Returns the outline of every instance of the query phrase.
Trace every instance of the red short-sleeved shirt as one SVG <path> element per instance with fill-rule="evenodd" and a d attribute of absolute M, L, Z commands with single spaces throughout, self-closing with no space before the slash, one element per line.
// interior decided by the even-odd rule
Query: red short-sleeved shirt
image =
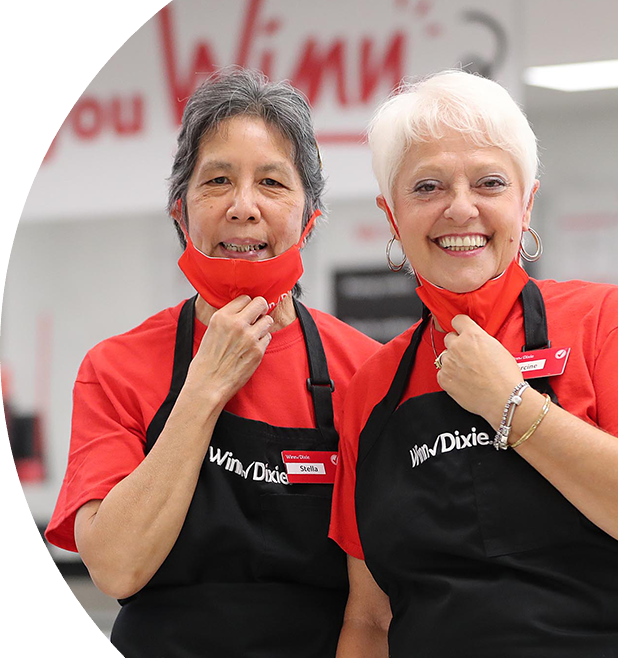
<path fill-rule="evenodd" d="M 147 428 L 168 393 L 171 380 L 176 329 L 182 303 L 153 316 L 131 331 L 104 341 L 89 351 L 80 368 L 74 388 L 71 440 L 67 470 L 53 515 L 46 532 L 46 539 L 64 549 L 75 551 L 74 524 L 76 511 L 87 501 L 104 498 L 114 486 L 133 471 L 143 459 Z M 261 363 L 249 381 L 226 405 L 226 410 L 242 417 L 284 427 L 315 427 L 312 398 L 305 384 L 309 374 L 307 356 L 300 322 L 296 321 L 274 334 Z M 339 429 L 344 397 L 351 377 L 362 363 L 382 345 L 328 314 L 311 310 L 323 343 L 330 374 L 335 384 L 333 399 L 335 426 Z M 196 353 L 207 327 L 196 320 L 194 335 L 194 353 Z"/>
<path fill-rule="evenodd" d="M 616 399 L 618 356 L 618 287 L 578 281 L 560 282 L 546 280 L 537 282 L 545 300 L 549 335 L 553 347 L 571 347 L 571 352 L 564 375 L 552 378 L 552 386 L 563 408 L 582 419 L 595 424 L 609 433 L 618 436 L 618 405 Z M 383 347 L 367 361 L 351 381 L 345 404 L 338 470 L 333 497 L 333 505 L 329 535 L 349 554 L 359 559 L 364 559 L 356 521 L 355 501 L 356 467 L 359 437 L 373 409 L 387 393 L 402 356 L 410 341 L 415 325 Z M 437 372 L 433 364 L 435 358 L 429 335 L 426 331 L 419 347 L 413 372 L 401 402 L 412 397 L 441 390 L 437 382 Z M 525 342 L 521 302 L 519 301 L 495 337 L 512 353 L 520 352 Z M 438 353 L 444 349 L 443 334 L 435 332 L 435 348 Z"/>

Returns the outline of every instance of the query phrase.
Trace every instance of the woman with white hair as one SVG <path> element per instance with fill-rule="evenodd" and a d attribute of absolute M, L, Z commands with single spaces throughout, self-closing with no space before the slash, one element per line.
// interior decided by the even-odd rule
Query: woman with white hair
<path fill-rule="evenodd" d="M 330 535 L 347 551 L 351 589 L 338 651 L 339 658 L 380 656 L 426 658 L 594 658 L 618 656 L 618 416 L 615 373 L 618 362 L 618 287 L 577 281 L 531 280 L 518 259 L 535 260 L 542 254 L 541 239 L 529 226 L 537 186 L 537 141 L 525 117 L 508 93 L 495 82 L 459 71 L 446 71 L 400 90 L 377 110 L 368 134 L 381 193 L 376 200 L 389 222 L 393 236 L 386 251 L 390 266 L 402 268 L 407 258 L 425 308 L 421 321 L 379 350 L 359 371 L 348 388 Z M 406 258 L 395 264 L 390 250 L 398 241 Z M 524 245 L 524 234 L 529 232 L 537 243 L 533 254 Z"/>

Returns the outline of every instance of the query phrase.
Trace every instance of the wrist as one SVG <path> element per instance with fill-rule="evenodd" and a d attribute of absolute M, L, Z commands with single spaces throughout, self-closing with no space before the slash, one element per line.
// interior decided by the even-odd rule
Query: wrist
<path fill-rule="evenodd" d="M 496 434 L 494 438 L 493 445 L 497 450 L 500 449 L 504 450 L 508 448 L 514 416 L 516 411 L 523 401 L 522 395 L 530 386 L 526 381 L 519 381 L 513 388 L 509 396 L 503 409 L 500 421 L 497 427 L 493 425 L 496 430 Z"/>
<path fill-rule="evenodd" d="M 178 397 L 174 410 L 178 410 L 189 415 L 206 425 L 212 417 L 218 417 L 223 410 L 230 396 L 226 396 L 225 392 L 210 383 L 200 383 L 196 384 L 192 383 L 188 377 Z"/>
<path fill-rule="evenodd" d="M 530 388 L 526 394 L 519 411 L 515 416 L 509 442 L 510 447 L 517 447 L 531 436 L 536 430 L 541 423 L 548 412 L 551 405 L 551 400 L 548 395 L 540 393 L 534 389 Z"/>

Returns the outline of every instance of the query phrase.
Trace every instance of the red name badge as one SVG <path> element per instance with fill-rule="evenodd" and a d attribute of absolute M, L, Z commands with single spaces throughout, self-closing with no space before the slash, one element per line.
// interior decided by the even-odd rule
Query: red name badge
<path fill-rule="evenodd" d="M 551 348 L 526 352 L 513 355 L 518 364 L 524 379 L 528 379 L 561 375 L 564 372 L 570 352 L 570 348 Z"/>
<path fill-rule="evenodd" d="M 282 456 L 286 469 L 288 480 L 291 484 L 300 483 L 325 483 L 330 484 L 334 483 L 336 469 L 338 461 L 338 453 L 327 451 L 282 451 Z"/>

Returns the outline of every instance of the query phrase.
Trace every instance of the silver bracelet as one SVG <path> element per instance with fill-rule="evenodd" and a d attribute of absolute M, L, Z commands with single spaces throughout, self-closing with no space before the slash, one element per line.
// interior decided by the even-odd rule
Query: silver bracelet
<path fill-rule="evenodd" d="M 522 400 L 521 396 L 524 390 L 530 386 L 527 382 L 523 381 L 516 385 L 509 397 L 505 406 L 501 424 L 494 438 L 493 445 L 497 450 L 500 449 L 506 450 L 508 447 L 508 439 L 511 431 L 513 415 L 517 407 L 521 404 Z"/>

